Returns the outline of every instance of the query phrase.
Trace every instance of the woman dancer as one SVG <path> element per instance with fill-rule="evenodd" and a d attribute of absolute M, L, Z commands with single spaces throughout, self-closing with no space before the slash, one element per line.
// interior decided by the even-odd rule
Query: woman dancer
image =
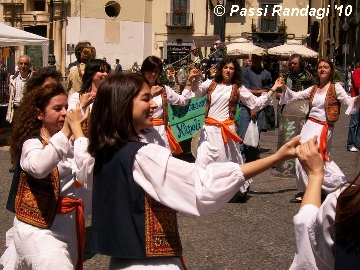
<path fill-rule="evenodd" d="M 18 159 L 6 208 L 16 214 L 12 227 L 7 233 L 7 248 L 0 260 L 0 265 L 7 269 L 82 269 L 84 246 L 84 219 L 82 207 L 82 201 L 74 199 L 75 185 L 76 178 L 87 188 L 91 188 L 91 183 L 87 183 L 87 173 L 85 160 L 90 157 L 87 151 L 87 141 L 79 138 L 83 136 L 80 123 L 84 119 L 79 111 L 68 111 L 69 117 L 65 118 L 67 105 L 67 94 L 61 84 L 48 84 L 25 93 L 19 109 L 19 120 L 15 125 L 13 129 L 10 151 Z M 73 147 L 68 141 L 72 133 L 76 139 Z"/>
<path fill-rule="evenodd" d="M 294 218 L 294 222 L 296 241 L 296 253 L 290 269 L 317 269 L 321 270 L 330 269 L 358 269 L 360 264 L 360 233 L 359 229 L 360 219 L 360 210 L 359 206 L 360 194 L 359 173 L 355 179 L 329 195 L 321 205 L 321 196 L 322 184 L 324 177 L 324 172 L 323 159 L 318 150 L 318 146 L 315 138 L 302 145 L 296 150 L 298 158 L 309 179 L 299 212 Z"/>
<path fill-rule="evenodd" d="M 302 91 L 295 92 L 287 88 L 282 77 L 278 78 L 275 83 L 274 88 L 281 87 L 283 93 L 280 99 L 280 105 L 289 103 L 300 100 L 309 100 L 309 110 L 308 119 L 302 128 L 301 133 L 302 143 L 318 135 L 320 149 L 324 162 L 325 177 L 322 186 L 324 193 L 329 193 L 334 191 L 343 183 L 347 180 L 345 176 L 335 162 L 331 160 L 330 152 L 332 135 L 334 124 L 338 119 L 340 111 L 340 104 L 348 106 L 346 113 L 351 114 L 355 113 L 359 110 L 360 97 L 350 97 L 339 83 L 334 84 L 331 79 L 334 69 L 333 63 L 324 59 L 319 62 L 317 67 L 316 84 Z M 308 177 L 298 160 L 296 158 L 296 181 L 299 192 L 291 202 L 301 202 L 303 193 L 305 191 L 308 181 Z"/>
<path fill-rule="evenodd" d="M 158 144 L 167 148 L 176 154 L 182 153 L 181 147 L 174 136 L 169 126 L 168 111 L 168 104 L 183 106 L 187 105 L 191 96 L 190 90 L 184 90 L 181 96 L 169 87 L 164 85 L 159 85 L 159 77 L 163 69 L 162 60 L 155 56 L 148 56 L 143 62 L 141 66 L 141 73 L 147 82 L 152 92 L 162 90 L 161 94 L 153 97 L 153 101 L 158 105 L 154 112 L 153 119 L 153 126 L 141 133 L 141 141 L 145 142 Z"/>
<path fill-rule="evenodd" d="M 110 72 L 111 67 L 107 62 L 101 59 L 94 59 L 88 61 L 85 67 L 84 73 L 82 77 L 82 81 L 81 88 L 74 93 L 69 96 L 69 109 L 75 109 L 77 104 L 80 103 L 80 106 L 84 113 L 87 107 L 89 107 L 91 112 L 92 103 L 96 96 L 97 89 L 100 83 Z"/>
<path fill-rule="evenodd" d="M 199 139 L 196 160 L 196 164 L 204 168 L 210 163 L 215 162 L 226 162 L 230 161 L 242 164 L 243 162 L 238 143 L 243 140 L 236 135 L 234 119 L 238 102 L 239 99 L 252 110 L 257 111 L 272 103 L 271 95 L 275 92 L 272 88 L 268 93 L 264 93 L 259 97 L 255 96 L 243 86 L 241 86 L 241 68 L 235 58 L 225 58 L 217 64 L 214 80 L 207 80 L 199 85 L 199 78 L 198 74 L 190 73 L 185 89 L 192 89 L 195 97 L 201 97 L 207 95 L 207 101 L 205 115 L 205 123 L 201 131 Z M 245 194 L 251 180 L 242 187 L 240 195 Z M 215 152 L 217 153 L 216 158 L 213 157 Z"/>
<path fill-rule="evenodd" d="M 240 165 L 232 162 L 212 163 L 203 168 L 172 157 L 171 150 L 152 143 L 147 144 L 139 142 L 139 132 L 152 126 L 153 116 L 157 105 L 151 98 L 150 89 L 141 76 L 131 74 L 127 75 L 109 75 L 100 85 L 90 118 L 89 139 L 89 153 L 95 157 L 93 196 L 92 229 L 92 247 L 94 252 L 111 256 L 109 269 L 148 269 L 152 267 L 158 269 L 185 269 L 181 261 L 181 244 L 178 233 L 175 210 L 194 215 L 205 215 L 216 211 L 230 199 L 248 179 L 269 168 L 278 162 L 294 157 L 294 147 L 298 145 L 299 137 L 295 138 L 286 144 L 274 155 L 249 163 Z"/>

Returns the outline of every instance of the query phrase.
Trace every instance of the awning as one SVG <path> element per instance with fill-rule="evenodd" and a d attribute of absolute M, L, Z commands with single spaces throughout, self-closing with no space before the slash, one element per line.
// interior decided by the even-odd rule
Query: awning
<path fill-rule="evenodd" d="M 48 44 L 48 39 L 37 35 L 32 33 L 27 32 L 10 26 L 0 23 L 0 47 L 16 46 L 27 45 L 44 45 Z"/>
<path fill-rule="evenodd" d="M 220 40 L 220 39 L 219 35 L 206 35 L 202 36 L 193 36 L 193 41 L 197 47 L 211 47 L 213 46 L 215 41 Z"/>

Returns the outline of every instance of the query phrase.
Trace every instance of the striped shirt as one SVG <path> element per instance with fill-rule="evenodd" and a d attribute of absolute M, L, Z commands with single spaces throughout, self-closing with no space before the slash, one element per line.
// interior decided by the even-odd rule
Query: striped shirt
<path fill-rule="evenodd" d="M 30 76 L 31 73 L 27 73 L 29 74 L 24 78 L 19 74 L 15 79 L 15 87 L 14 104 L 15 106 L 19 106 L 20 104 L 20 102 L 23 96 L 24 88 L 25 84 L 27 80 Z"/>

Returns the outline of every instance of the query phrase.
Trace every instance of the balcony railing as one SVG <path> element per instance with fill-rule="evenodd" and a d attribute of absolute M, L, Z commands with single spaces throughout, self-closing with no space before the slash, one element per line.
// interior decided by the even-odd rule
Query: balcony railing
<path fill-rule="evenodd" d="M 178 14 L 170 13 L 166 13 L 166 27 L 171 28 L 193 28 L 193 13 Z"/>
<path fill-rule="evenodd" d="M 287 27 L 285 23 L 286 19 L 280 20 L 276 17 L 270 17 L 272 18 L 267 17 L 263 18 L 262 17 L 258 19 L 252 19 L 251 30 L 253 32 L 258 32 L 267 33 L 265 32 L 272 33 L 286 33 Z"/>

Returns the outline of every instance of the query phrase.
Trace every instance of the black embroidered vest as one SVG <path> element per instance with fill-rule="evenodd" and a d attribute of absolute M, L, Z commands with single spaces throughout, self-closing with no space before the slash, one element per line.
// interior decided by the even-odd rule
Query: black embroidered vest
<path fill-rule="evenodd" d="M 157 202 L 147 195 L 142 188 L 134 181 L 133 174 L 133 164 L 136 152 L 146 144 L 139 142 L 129 142 L 118 151 L 116 151 L 112 154 L 105 153 L 104 155 L 96 157 L 95 162 L 93 189 L 92 232 L 92 251 L 98 253 L 118 258 L 139 259 L 150 257 L 177 257 L 181 256 L 182 249 L 178 231 L 176 215 L 175 211 Z"/>

